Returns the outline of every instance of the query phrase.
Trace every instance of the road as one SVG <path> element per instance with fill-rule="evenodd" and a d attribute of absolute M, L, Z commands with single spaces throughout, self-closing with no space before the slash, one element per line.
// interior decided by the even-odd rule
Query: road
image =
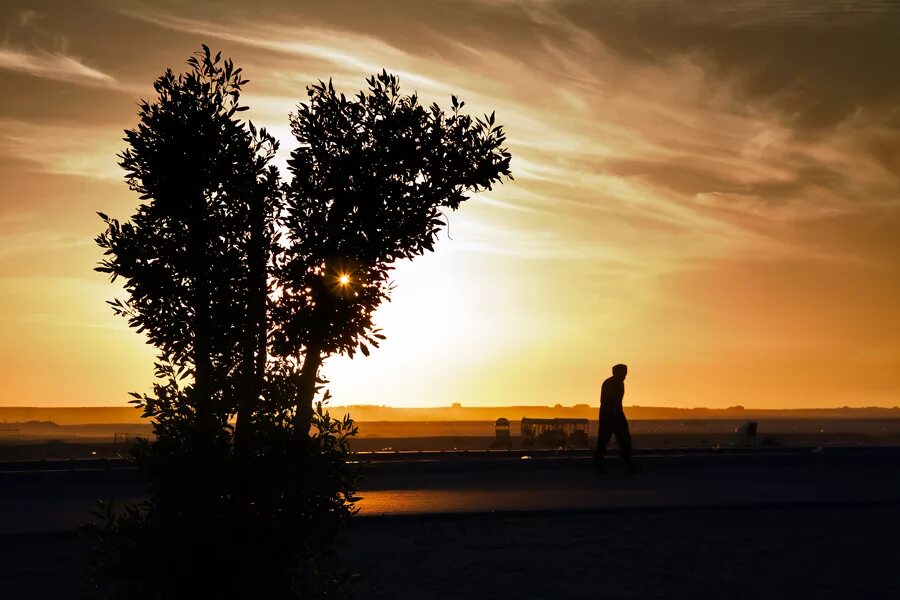
<path fill-rule="evenodd" d="M 623 510 L 662 507 L 685 507 L 835 503 L 900 503 L 900 453 L 893 449 L 867 454 L 836 450 L 830 454 L 780 453 L 719 456 L 714 454 L 645 456 L 640 460 L 641 473 L 629 477 L 612 458 L 608 474 L 594 475 L 588 457 L 473 461 L 443 461 L 371 465 L 362 487 L 361 515 L 394 515 L 457 512 L 513 512 L 610 509 Z"/>
<path fill-rule="evenodd" d="M 360 514 L 364 517 L 432 514 L 553 511 L 640 510 L 670 508 L 812 505 L 900 505 L 900 448 L 877 449 L 829 449 L 824 452 L 793 451 L 731 455 L 702 454 L 686 455 L 675 454 L 645 455 L 640 460 L 641 472 L 633 476 L 625 475 L 613 457 L 607 475 L 593 474 L 589 459 L 584 455 L 532 458 L 471 458 L 380 461 L 366 465 L 361 490 Z M 0 535 L 71 531 L 84 521 L 95 499 L 137 500 L 143 496 L 143 487 L 131 470 L 121 468 L 42 471 L 16 471 L 8 468 L 0 471 Z"/>

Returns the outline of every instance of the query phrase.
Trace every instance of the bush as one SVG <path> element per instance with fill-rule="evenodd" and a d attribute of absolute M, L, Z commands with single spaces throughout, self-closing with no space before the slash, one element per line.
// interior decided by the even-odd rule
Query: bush
<path fill-rule="evenodd" d="M 228 436 L 221 436 L 213 443 L 194 444 L 193 438 L 162 437 L 151 443 L 139 439 L 129 451 L 129 458 L 148 479 L 152 499 L 117 510 L 109 503 L 100 503 L 91 521 L 81 529 L 88 544 L 86 586 L 90 597 L 106 599 L 255 598 L 348 598 L 351 572 L 338 561 L 340 534 L 350 516 L 355 513 L 357 470 L 348 461 L 348 440 L 357 430 L 350 418 L 332 419 L 319 402 L 314 415 L 312 435 L 304 439 L 293 435 L 290 428 L 273 426 L 265 435 L 265 444 L 257 445 L 245 458 L 236 456 Z"/>

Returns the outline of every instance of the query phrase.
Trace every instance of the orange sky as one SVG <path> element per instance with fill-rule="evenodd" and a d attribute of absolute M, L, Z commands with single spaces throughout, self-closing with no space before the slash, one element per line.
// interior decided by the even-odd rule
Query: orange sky
<path fill-rule="evenodd" d="M 435 253 L 397 268 L 394 301 L 378 314 L 389 341 L 369 358 L 333 359 L 325 367 L 336 402 L 404 405 L 596 403 L 600 382 L 615 361 L 631 364 L 626 404 L 670 406 L 826 407 L 900 404 L 900 43 L 900 10 L 884 2 L 534 0 L 530 2 L 458 0 L 444 2 L 390 1 L 269 2 L 262 8 L 242 2 L 12 1 L 0 5 L 0 389 L 0 405 L 122 405 L 128 391 L 149 388 L 153 352 L 103 304 L 117 290 L 92 269 L 100 256 L 92 240 L 102 227 L 95 210 L 126 219 L 138 200 L 124 186 L 116 161 L 123 130 L 136 124 L 136 102 L 165 67 L 177 68 L 203 42 L 233 58 L 247 72 L 246 114 L 291 145 L 286 116 L 313 80 L 330 77 L 349 93 L 382 67 L 399 74 L 404 90 L 446 105 L 454 92 L 475 112 L 497 110 L 498 121 L 507 127 L 515 181 L 465 203 Z"/>

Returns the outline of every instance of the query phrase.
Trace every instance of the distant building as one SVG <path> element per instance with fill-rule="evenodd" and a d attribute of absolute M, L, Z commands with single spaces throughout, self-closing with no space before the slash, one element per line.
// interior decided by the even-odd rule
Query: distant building
<path fill-rule="evenodd" d="M 564 418 L 542 419 L 524 417 L 521 422 L 522 447 L 548 447 L 552 448 L 567 447 L 588 447 L 589 421 L 585 418 Z"/>
<path fill-rule="evenodd" d="M 491 447 L 497 449 L 502 448 L 511 449 L 512 443 L 510 433 L 510 423 L 508 419 L 504 418 L 498 418 L 495 422 L 495 439 Z"/>
<path fill-rule="evenodd" d="M 452 403 L 451 408 L 454 409 L 458 409 L 462 408 L 461 403 Z"/>
<path fill-rule="evenodd" d="M 756 445 L 756 441 L 758 429 L 758 421 L 746 421 L 739 426 L 735 431 L 739 436 L 740 442 L 744 445 L 749 447 Z"/>

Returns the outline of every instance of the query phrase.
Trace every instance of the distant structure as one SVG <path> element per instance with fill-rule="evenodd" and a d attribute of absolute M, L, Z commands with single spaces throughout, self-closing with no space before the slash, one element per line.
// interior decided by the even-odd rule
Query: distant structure
<path fill-rule="evenodd" d="M 589 420 L 585 418 L 565 418 L 543 419 L 524 417 L 521 422 L 522 447 L 526 448 L 537 447 L 555 448 L 576 447 L 588 447 Z"/>
<path fill-rule="evenodd" d="M 145 434 L 126 433 L 114 432 L 114 437 L 113 442 L 114 448 L 118 449 L 120 444 L 126 447 L 131 445 L 135 442 L 140 439 L 146 440 L 150 438 Z"/>
<path fill-rule="evenodd" d="M 735 431 L 739 436 L 741 444 L 748 447 L 756 445 L 757 432 L 758 428 L 758 421 L 746 421 L 739 426 Z"/>
<path fill-rule="evenodd" d="M 500 417 L 495 422 L 495 439 L 492 443 L 491 448 L 498 449 L 502 448 L 511 449 L 512 447 L 512 442 L 510 432 L 510 423 L 508 419 Z"/>

